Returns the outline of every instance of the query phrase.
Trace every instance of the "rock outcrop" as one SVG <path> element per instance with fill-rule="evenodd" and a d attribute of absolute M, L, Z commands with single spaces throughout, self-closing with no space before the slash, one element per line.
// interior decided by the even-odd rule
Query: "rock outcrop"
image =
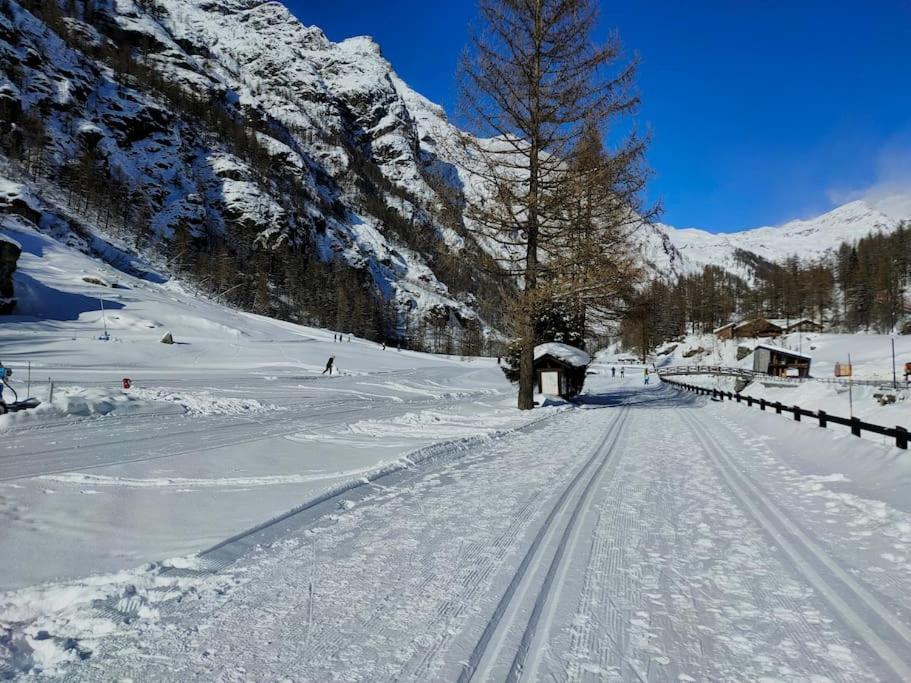
<path fill-rule="evenodd" d="M 9 314 L 15 309 L 16 303 L 13 281 L 13 274 L 16 269 L 21 250 L 18 244 L 0 235 L 0 314 Z"/>

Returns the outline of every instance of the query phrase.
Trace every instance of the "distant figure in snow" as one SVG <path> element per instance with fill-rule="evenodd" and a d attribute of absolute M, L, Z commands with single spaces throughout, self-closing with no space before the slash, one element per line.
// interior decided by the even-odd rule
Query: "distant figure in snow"
<path fill-rule="evenodd" d="M 644 367 L 644 384 L 647 385 L 649 384 L 649 371 L 648 367 Z"/>
<path fill-rule="evenodd" d="M 384 341 L 382 344 L 382 350 L 386 351 L 386 345 Z"/>
<path fill-rule="evenodd" d="M 326 374 L 328 372 L 331 377 L 334 366 L 334 356 L 330 356 L 328 360 L 325 368 L 322 374 Z"/>
<path fill-rule="evenodd" d="M 497 358 L 497 362 L 498 366 L 501 365 L 501 356 L 498 356 Z"/>
<path fill-rule="evenodd" d="M 12 371 L 6 368 L 0 362 L 0 404 L 6 405 L 3 395 L 4 388 L 7 382 L 10 375 L 12 375 Z"/>
<path fill-rule="evenodd" d="M 623 378 L 624 378 L 625 374 L 625 368 L 623 367 L 621 367 L 620 372 L 620 377 Z"/>
<path fill-rule="evenodd" d="M 617 376 L 616 375 L 616 367 L 612 366 L 611 370 L 612 376 L 613 377 Z"/>

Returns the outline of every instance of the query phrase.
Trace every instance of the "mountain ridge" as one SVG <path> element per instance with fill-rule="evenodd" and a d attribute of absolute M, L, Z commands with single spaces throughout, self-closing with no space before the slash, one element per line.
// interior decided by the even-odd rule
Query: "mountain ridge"
<path fill-rule="evenodd" d="M 361 35 L 333 43 L 319 27 L 305 25 L 283 3 L 254 0 L 73 0 L 70 15 L 60 5 L 34 0 L 0 0 L 0 103 L 9 102 L 10 120 L 22 130 L 36 114 L 50 143 L 41 142 L 42 163 L 64 197 L 76 188 L 89 194 L 103 192 L 67 175 L 79 163 L 123 186 L 124 197 L 147 194 L 149 203 L 123 219 L 124 229 L 138 225 L 163 243 L 177 239 L 182 228 L 194 239 L 225 245 L 241 272 L 262 255 L 310 250 L 321 262 L 342 263 L 369 278 L 382 301 L 394 309 L 387 323 L 400 333 L 428 318 L 463 329 L 471 323 L 497 328 L 497 284 L 482 278 L 484 261 L 498 252 L 451 214 L 450 192 L 461 202 L 485 192 L 454 155 L 453 137 L 461 133 L 442 108 L 412 88 L 398 75 L 373 38 Z M 804 258 L 820 258 L 844 241 L 895 228 L 900 221 L 859 200 L 811 219 L 732 233 L 716 233 L 661 224 L 647 226 L 634 236 L 651 277 L 676 277 L 716 264 L 750 281 L 755 270 L 736 256 L 741 250 L 775 263 L 798 251 Z M 266 292 L 272 292 L 271 313 L 303 306 L 318 293 L 307 290 L 301 303 L 282 290 L 281 279 L 295 278 L 269 256 Z M 40 187 L 25 176 L 9 178 L 40 194 Z M 256 283 L 251 279 L 243 305 L 253 306 Z M 124 45 L 136 45 L 135 54 L 121 55 Z M 4 163 L 0 170 L 11 175 L 14 164 Z M 219 114 L 198 111 L 207 105 Z"/>

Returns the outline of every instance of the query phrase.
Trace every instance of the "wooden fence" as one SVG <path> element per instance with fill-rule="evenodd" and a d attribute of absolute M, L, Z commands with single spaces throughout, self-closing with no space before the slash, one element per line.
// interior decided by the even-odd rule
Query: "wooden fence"
<path fill-rule="evenodd" d="M 825 428 L 832 424 L 837 424 L 849 427 L 854 436 L 860 437 L 863 430 L 895 439 L 896 446 L 901 449 L 908 449 L 909 436 L 909 429 L 899 426 L 892 428 L 865 422 L 857 418 L 846 418 L 829 414 L 822 410 L 816 411 L 807 410 L 796 406 L 786 406 L 779 402 L 772 402 L 732 392 L 697 386 L 674 380 L 661 376 L 662 382 L 700 395 L 708 396 L 718 400 L 733 400 L 739 403 L 745 403 L 749 407 L 757 406 L 762 411 L 774 409 L 777 415 L 785 414 L 792 415 L 795 421 L 801 421 L 805 417 L 818 421 L 819 426 Z"/>
<path fill-rule="evenodd" d="M 804 378 L 790 377 L 777 377 L 749 369 L 721 366 L 685 365 L 658 368 L 658 374 L 663 377 L 668 376 L 703 375 L 739 377 L 753 381 L 784 382 L 797 384 L 808 382 L 816 382 L 839 385 L 846 387 L 850 384 L 857 386 L 868 386 L 892 388 L 892 380 L 866 380 L 808 377 Z M 899 382 L 899 388 L 904 388 L 909 385 L 904 382 Z"/>

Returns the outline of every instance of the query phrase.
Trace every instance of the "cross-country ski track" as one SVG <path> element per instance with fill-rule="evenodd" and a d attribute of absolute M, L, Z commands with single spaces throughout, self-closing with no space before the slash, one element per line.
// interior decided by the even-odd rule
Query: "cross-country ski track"
<path fill-rule="evenodd" d="M 907 558 L 911 513 L 824 484 L 847 482 L 847 477 L 805 474 L 787 452 L 807 442 L 838 457 L 843 443 L 830 433 L 687 395 L 665 386 L 643 388 L 598 377 L 579 406 L 484 440 L 441 443 L 424 462 L 344 488 L 205 551 L 195 563 L 161 568 L 148 586 L 125 586 L 107 598 L 51 621 L 54 640 L 72 637 L 82 655 L 52 669 L 24 666 L 5 669 L 36 678 L 64 675 L 76 680 L 459 680 L 464 681 L 543 680 L 902 680 L 911 679 L 911 568 L 896 559 Z M 857 457 L 893 459 L 895 453 L 871 443 Z M 77 629 L 86 620 L 113 624 L 92 637 Z M 861 544 L 833 543 L 844 524 Z"/>

